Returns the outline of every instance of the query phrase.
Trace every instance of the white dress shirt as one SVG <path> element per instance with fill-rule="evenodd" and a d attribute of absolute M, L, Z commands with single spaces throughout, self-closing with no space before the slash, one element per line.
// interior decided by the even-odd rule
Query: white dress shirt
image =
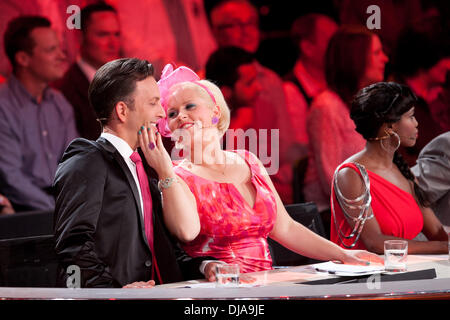
<path fill-rule="evenodd" d="M 118 151 L 123 158 L 129 169 L 135 181 L 138 190 L 141 208 L 141 212 L 143 216 L 143 201 L 139 181 L 138 177 L 135 163 L 130 159 L 130 157 L 134 151 L 132 149 L 126 141 L 119 137 L 112 134 L 103 132 L 100 136 L 104 138 L 112 144 Z"/>

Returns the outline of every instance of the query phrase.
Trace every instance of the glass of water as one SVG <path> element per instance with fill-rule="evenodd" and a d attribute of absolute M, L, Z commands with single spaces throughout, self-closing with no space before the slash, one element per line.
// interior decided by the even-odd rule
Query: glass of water
<path fill-rule="evenodd" d="M 239 285 L 239 272 L 240 274 L 239 265 L 237 264 L 218 264 L 216 267 L 216 287 L 238 287 Z"/>
<path fill-rule="evenodd" d="M 385 271 L 390 272 L 405 272 L 407 269 L 408 241 L 404 240 L 386 240 L 384 243 L 384 251 L 385 267 Z"/>

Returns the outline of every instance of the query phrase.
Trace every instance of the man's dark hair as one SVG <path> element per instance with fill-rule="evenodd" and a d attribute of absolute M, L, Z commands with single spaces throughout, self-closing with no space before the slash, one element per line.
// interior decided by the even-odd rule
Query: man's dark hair
<path fill-rule="evenodd" d="M 317 13 L 309 13 L 299 17 L 293 22 L 290 33 L 293 42 L 297 47 L 301 40 L 307 39 L 312 41 L 316 37 L 317 21 L 325 15 Z"/>
<path fill-rule="evenodd" d="M 92 4 L 88 5 L 85 7 L 80 11 L 81 19 L 80 18 L 81 24 L 81 29 L 83 33 L 85 33 L 87 29 L 90 19 L 93 14 L 97 12 L 101 12 L 108 11 L 117 14 L 117 10 L 115 8 L 108 4 L 104 2 L 99 2 Z"/>
<path fill-rule="evenodd" d="M 121 101 L 125 102 L 130 108 L 134 108 L 134 100 L 132 95 L 136 87 L 136 82 L 141 81 L 154 74 L 154 67 L 146 60 L 142 60 L 135 58 L 123 58 L 108 62 L 98 69 L 89 87 L 88 94 L 90 104 L 94 109 L 97 115 L 98 119 L 103 125 L 109 122 L 113 110 L 116 104 Z"/>
<path fill-rule="evenodd" d="M 232 88 L 239 78 L 238 71 L 239 66 L 251 63 L 255 61 L 254 55 L 240 48 L 231 46 L 218 49 L 208 59 L 205 69 L 206 78 L 214 82 L 219 86 L 228 86 Z"/>
<path fill-rule="evenodd" d="M 439 62 L 443 58 L 450 56 L 449 52 L 445 46 L 445 42 L 438 39 L 425 33 L 416 31 L 411 29 L 408 29 L 401 34 L 398 40 L 397 49 L 394 55 L 394 67 L 396 72 L 399 77 L 406 77 L 406 78 L 414 76 L 421 70 L 429 70 Z"/>
<path fill-rule="evenodd" d="M 8 24 L 7 28 L 4 35 L 4 44 L 5 52 L 14 69 L 15 69 L 16 65 L 15 58 L 16 53 L 20 51 L 24 51 L 31 54 L 35 44 L 31 36 L 31 33 L 34 29 L 42 27 L 51 27 L 51 22 L 47 18 L 39 16 L 21 16 L 11 20 Z"/>

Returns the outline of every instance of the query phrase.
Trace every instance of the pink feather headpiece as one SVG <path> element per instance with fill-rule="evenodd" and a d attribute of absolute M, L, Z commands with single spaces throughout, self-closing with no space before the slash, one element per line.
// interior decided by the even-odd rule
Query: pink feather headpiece
<path fill-rule="evenodd" d="M 185 82 L 194 82 L 200 80 L 199 76 L 192 70 L 185 66 L 181 66 L 174 70 L 172 64 L 167 64 L 164 68 L 160 79 L 157 83 L 159 88 L 160 94 L 160 99 L 161 104 L 166 112 L 166 118 L 159 120 L 158 125 L 159 131 L 163 136 L 168 137 L 172 134 L 168 127 L 167 114 L 167 102 L 169 95 L 169 91 L 172 86 L 178 83 Z"/>

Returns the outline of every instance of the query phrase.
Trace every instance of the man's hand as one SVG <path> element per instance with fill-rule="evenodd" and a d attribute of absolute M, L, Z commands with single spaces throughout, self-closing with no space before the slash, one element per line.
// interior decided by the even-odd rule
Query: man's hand
<path fill-rule="evenodd" d="M 142 281 L 134 282 L 130 284 L 123 286 L 123 288 L 152 288 L 155 286 L 155 282 L 154 280 L 150 280 L 146 282 Z"/>
<path fill-rule="evenodd" d="M 10 214 L 15 213 L 14 209 L 12 205 L 8 199 L 0 194 L 0 214 Z"/>

